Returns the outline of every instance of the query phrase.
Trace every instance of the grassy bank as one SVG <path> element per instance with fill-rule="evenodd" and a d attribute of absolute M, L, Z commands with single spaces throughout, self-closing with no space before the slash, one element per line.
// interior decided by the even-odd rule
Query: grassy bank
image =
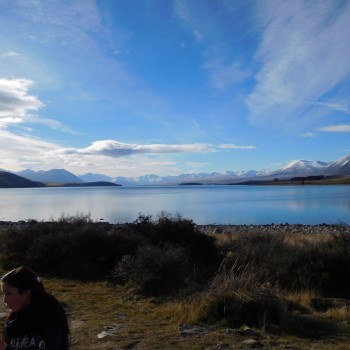
<path fill-rule="evenodd" d="M 67 309 L 71 326 L 73 349 L 234 349 L 260 345 L 273 349 L 289 348 L 298 349 L 350 349 L 349 279 L 350 237 L 349 226 L 343 225 L 308 227 L 299 225 L 287 226 L 198 227 L 191 221 L 177 216 L 161 215 L 158 219 L 142 216 L 134 223 L 119 225 L 94 223 L 87 217 L 62 218 L 52 222 L 32 222 L 0 228 L 0 259 L 2 271 L 23 264 L 31 267 L 42 275 L 47 289 L 59 298 Z"/>

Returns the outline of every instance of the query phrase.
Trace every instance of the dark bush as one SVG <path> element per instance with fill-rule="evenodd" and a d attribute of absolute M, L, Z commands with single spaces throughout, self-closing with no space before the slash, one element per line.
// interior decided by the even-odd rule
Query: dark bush
<path fill-rule="evenodd" d="M 142 216 L 141 214 L 132 226 L 136 231 L 144 236 L 151 245 L 161 246 L 171 245 L 185 248 L 188 253 L 188 262 L 191 266 L 192 271 L 196 274 L 193 275 L 197 282 L 201 282 L 205 281 L 215 273 L 220 263 L 219 255 L 215 243 L 215 239 L 205 234 L 198 230 L 192 220 L 184 219 L 179 215 L 173 216 L 168 213 L 161 213 L 157 220 L 152 221 L 151 216 Z"/>
<path fill-rule="evenodd" d="M 124 255 L 133 253 L 142 242 L 142 238 L 129 230 L 127 226 L 121 225 L 112 225 L 92 222 L 89 217 L 78 216 L 69 218 L 63 217 L 57 221 L 43 222 L 29 222 L 23 225 L 15 226 L 2 232 L 0 253 L 1 263 L 6 269 L 21 265 L 25 265 L 40 273 L 65 277 L 84 279 L 93 279 L 104 278 L 108 272 L 112 270 L 116 261 Z"/>
<path fill-rule="evenodd" d="M 183 270 L 186 263 L 186 271 L 192 272 L 185 278 L 190 278 L 198 282 L 205 281 L 216 270 L 219 261 L 214 239 L 198 231 L 192 221 L 170 216 L 161 215 L 157 221 L 153 221 L 150 217 L 140 215 L 139 219 L 133 223 L 112 225 L 107 223 L 96 223 L 91 221 L 89 216 L 78 215 L 73 217 L 63 217 L 56 221 L 42 222 L 31 221 L 3 230 L 0 236 L 1 243 L 0 252 L 0 263 L 6 268 L 22 265 L 26 265 L 39 273 L 58 276 L 85 279 L 96 279 L 105 278 L 115 267 L 117 262 L 125 256 L 131 256 L 138 260 L 137 254 L 142 253 L 141 260 L 151 260 L 151 256 L 145 257 L 147 249 L 143 250 L 138 248 L 145 246 L 156 246 L 158 250 L 165 250 L 169 254 L 168 261 L 162 260 L 162 271 L 170 264 L 173 270 Z M 183 255 L 183 260 L 177 259 L 181 251 L 186 251 L 186 260 Z M 184 278 L 175 276 L 180 287 Z M 160 252 L 156 251 L 154 255 L 159 259 Z M 155 275 L 163 272 L 154 270 Z M 180 264 L 177 269 L 176 264 Z"/>
<path fill-rule="evenodd" d="M 117 266 L 113 273 L 114 277 L 120 278 L 125 281 L 130 281 L 138 290 L 141 294 L 155 296 L 175 293 L 188 284 L 189 268 L 186 250 L 181 247 L 177 247 L 170 245 L 158 246 L 150 245 L 146 245 L 139 248 L 134 256 L 128 255 L 123 257 Z"/>

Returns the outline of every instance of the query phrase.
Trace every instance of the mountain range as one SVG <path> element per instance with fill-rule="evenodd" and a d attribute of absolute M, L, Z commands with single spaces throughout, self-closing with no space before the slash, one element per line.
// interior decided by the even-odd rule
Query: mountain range
<path fill-rule="evenodd" d="M 331 162 L 327 162 L 304 160 L 291 161 L 287 166 L 275 171 L 265 170 L 258 171 L 254 170 L 244 171 L 227 171 L 223 173 L 216 172 L 210 173 L 197 173 L 183 174 L 175 176 L 160 176 L 153 174 L 136 177 L 112 177 L 102 174 L 97 174 L 89 173 L 78 176 L 71 173 L 63 169 L 54 169 L 46 171 L 35 171 L 28 169 L 14 173 L 30 180 L 39 182 L 72 183 L 78 184 L 80 183 L 109 182 L 126 186 L 151 185 L 174 185 L 188 183 L 215 184 L 232 184 L 254 179 L 264 180 L 275 179 L 287 179 L 299 176 L 315 176 L 319 175 L 330 176 L 336 175 L 341 176 L 345 176 L 350 175 L 350 153 L 347 156 Z"/>

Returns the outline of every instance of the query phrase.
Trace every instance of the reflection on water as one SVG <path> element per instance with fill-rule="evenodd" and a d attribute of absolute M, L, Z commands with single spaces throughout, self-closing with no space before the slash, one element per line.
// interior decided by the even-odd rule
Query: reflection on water
<path fill-rule="evenodd" d="M 296 223 L 306 224 L 335 223 L 343 222 L 350 225 L 350 186 L 175 186 L 173 187 L 123 187 L 61 188 L 14 189 L 0 189 L 0 220 L 7 220 L 14 221 L 32 219 L 41 220 L 56 219 L 63 215 L 74 215 L 78 213 L 90 214 L 93 220 L 103 219 L 110 222 L 132 222 L 141 214 L 157 216 L 161 211 L 181 214 L 186 218 L 192 219 L 196 224 L 247 224 Z"/>

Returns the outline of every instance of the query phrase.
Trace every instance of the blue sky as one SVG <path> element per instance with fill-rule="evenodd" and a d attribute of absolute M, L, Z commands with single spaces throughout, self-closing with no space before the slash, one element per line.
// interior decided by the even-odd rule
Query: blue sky
<path fill-rule="evenodd" d="M 331 161 L 350 154 L 350 0 L 311 1 L 251 0 L 0 0 L 0 168 L 13 171 L 29 168 L 36 170 L 64 168 L 78 175 L 90 172 L 116 176 L 138 176 L 147 174 L 172 175 L 187 173 L 277 169 L 296 159 Z"/>

